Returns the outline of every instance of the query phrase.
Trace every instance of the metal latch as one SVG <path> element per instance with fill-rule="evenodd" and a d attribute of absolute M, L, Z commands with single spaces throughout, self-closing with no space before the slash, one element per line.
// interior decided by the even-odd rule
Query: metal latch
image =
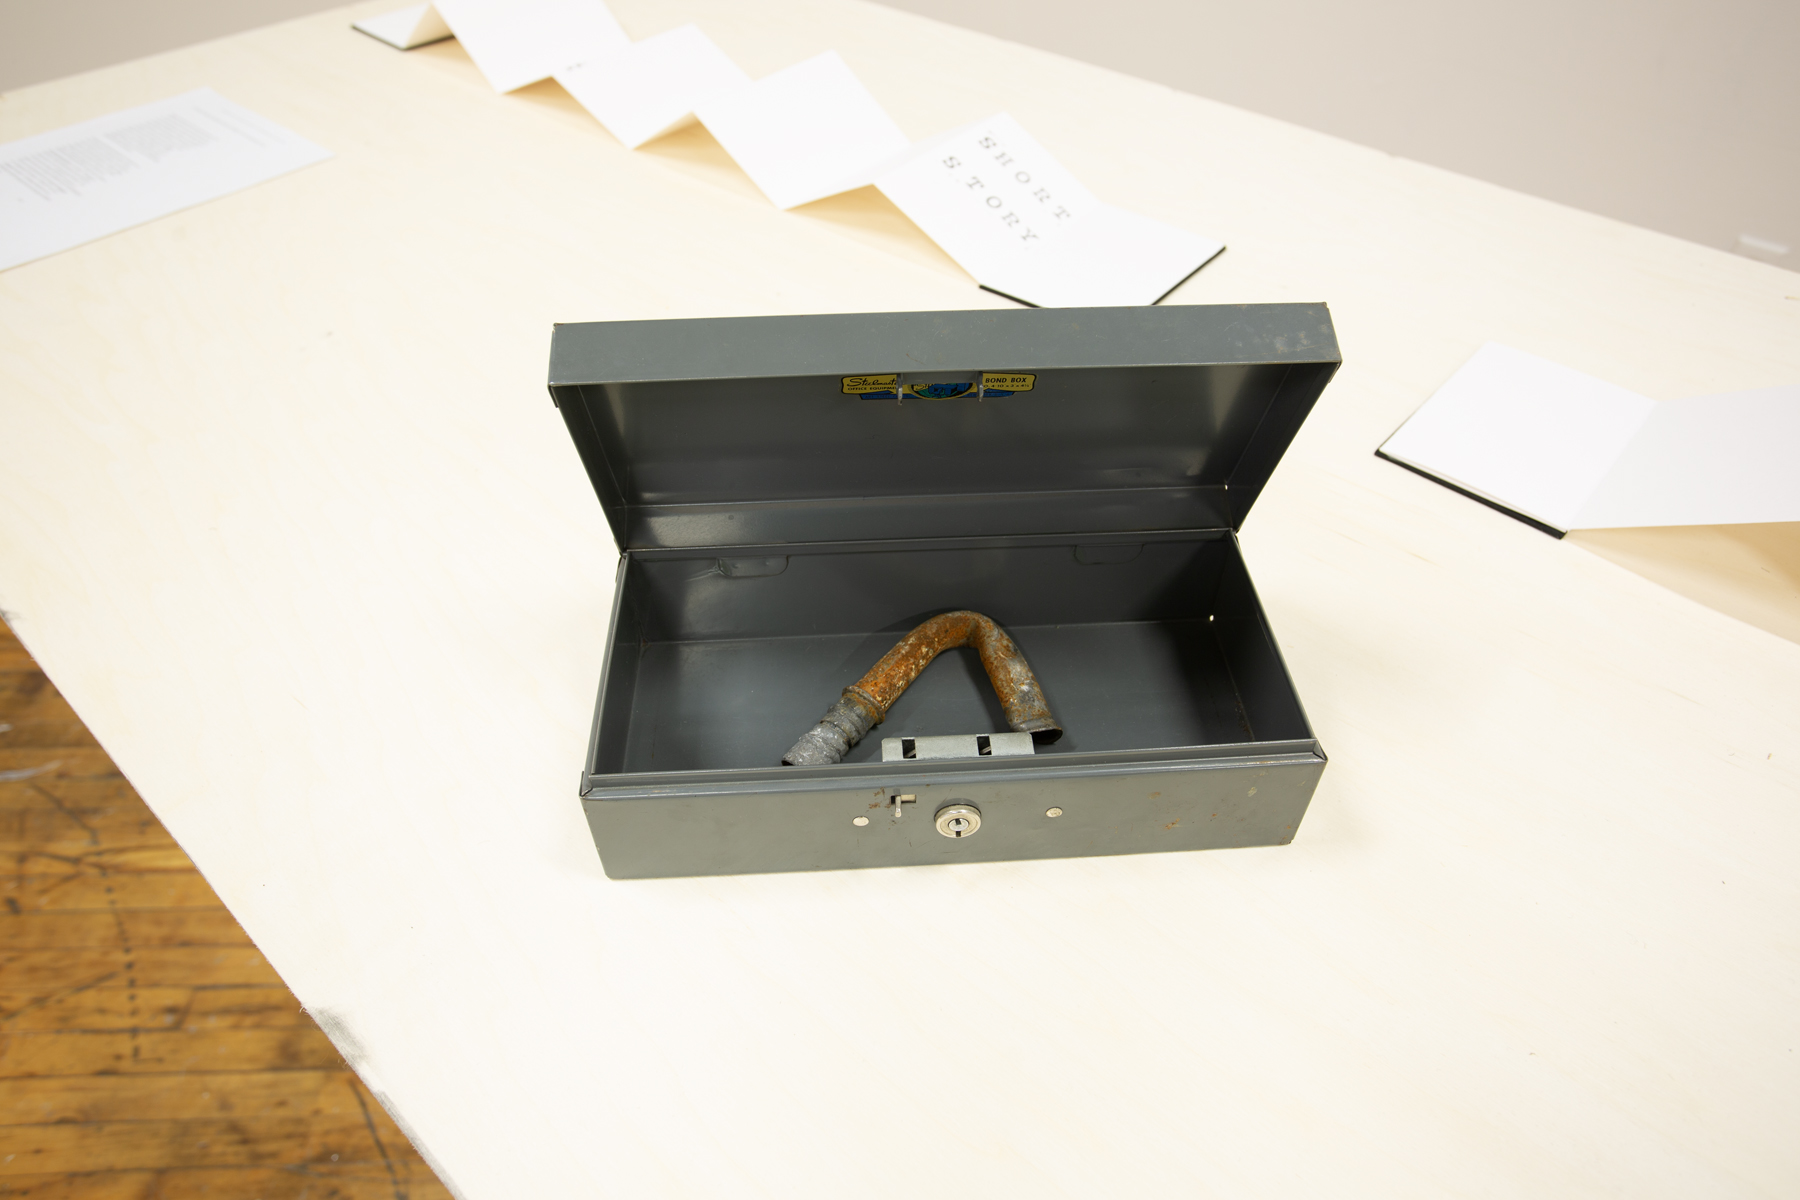
<path fill-rule="evenodd" d="M 1033 756 L 1035 752 L 1034 739 L 1030 733 L 1009 732 L 992 734 L 883 738 L 882 743 L 882 758 L 883 762 L 991 757 Z"/>

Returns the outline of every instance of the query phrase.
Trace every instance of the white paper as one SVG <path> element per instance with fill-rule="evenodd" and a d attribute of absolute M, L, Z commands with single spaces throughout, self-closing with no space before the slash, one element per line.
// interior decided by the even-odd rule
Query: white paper
<path fill-rule="evenodd" d="M 691 122 L 697 106 L 714 95 L 750 85 L 750 78 L 698 28 L 689 24 L 627 46 L 601 58 L 558 71 L 554 78 L 624 146 L 634 148 Z"/>
<path fill-rule="evenodd" d="M 509 92 L 547 78 L 575 63 L 596 60 L 628 45 L 629 40 L 602 0 L 435 0 L 435 7 L 490 84 L 499 92 Z"/>
<path fill-rule="evenodd" d="M 1144 305 L 1156 302 L 1222 250 L 1223 244 L 1101 202 L 1008 115 L 1000 114 L 929 142 L 878 174 L 876 185 L 983 286 L 1036 306 Z"/>
<path fill-rule="evenodd" d="M 430 2 L 414 5 L 353 23 L 353 28 L 401 50 L 408 50 L 443 40 L 453 36 L 449 27 Z"/>
<path fill-rule="evenodd" d="M 1511 347 L 1490 343 L 1478 350 L 1381 448 L 1384 454 L 1559 530 L 1573 529 L 1581 511 L 1655 406 L 1653 400 Z"/>
<path fill-rule="evenodd" d="M 1383 454 L 1559 531 L 1589 528 L 1800 521 L 1800 386 L 1661 402 L 1510 347 L 1490 343 L 1479 350 L 1381 448 Z"/>
<path fill-rule="evenodd" d="M 1800 522 L 1800 385 L 1659 402 L 1576 518 L 1575 528 Z"/>
<path fill-rule="evenodd" d="M 330 152 L 204 88 L 189 93 L 0 146 L 0 270 L 41 258 L 245 188 L 330 157 Z"/>
<path fill-rule="evenodd" d="M 828 52 L 736 89 L 712 96 L 696 107 L 697 117 L 773 203 L 785 210 L 870 183 L 877 168 L 904 152 L 911 143 L 835 51 Z"/>

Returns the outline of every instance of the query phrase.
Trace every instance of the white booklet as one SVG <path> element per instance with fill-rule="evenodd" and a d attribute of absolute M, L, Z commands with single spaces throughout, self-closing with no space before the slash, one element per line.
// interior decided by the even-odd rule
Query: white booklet
<path fill-rule="evenodd" d="M 0 146 L 0 270 L 35 260 L 237 191 L 331 157 L 330 152 L 205 88 Z"/>
<path fill-rule="evenodd" d="M 571 64 L 598 59 L 629 44 L 629 40 L 603 0 L 435 0 L 435 8 L 489 83 L 498 92 L 508 92 L 548 78 Z"/>
<path fill-rule="evenodd" d="M 698 28 L 689 24 L 620 48 L 599 58 L 557 71 L 554 78 L 592 115 L 627 148 L 634 148 L 692 122 L 696 108 L 709 97 L 749 85 L 751 79 Z"/>
<path fill-rule="evenodd" d="M 1800 385 L 1659 402 L 1517 349 L 1493 343 L 1481 347 L 1376 453 L 1557 535 L 1576 529 L 1800 521 Z"/>
<path fill-rule="evenodd" d="M 1223 242 L 1102 202 L 1004 112 L 915 147 L 838 54 L 830 51 L 753 82 L 703 33 L 691 24 L 630 44 L 599 0 L 437 0 L 437 8 L 495 87 L 503 92 L 550 74 L 627 148 L 636 148 L 697 118 L 775 206 L 786 210 L 873 183 L 986 289 L 1037 306 L 1140 305 L 1157 303 L 1224 249 Z M 400 46 L 431 33 L 429 6 L 416 6 L 357 26 Z"/>
<path fill-rule="evenodd" d="M 788 209 L 869 184 L 878 168 L 909 148 L 910 141 L 836 52 L 827 52 L 742 87 L 715 94 L 698 105 L 695 114 L 763 193 L 779 208 Z"/>
<path fill-rule="evenodd" d="M 1101 202 L 1007 114 L 999 114 L 928 142 L 877 174 L 875 185 L 986 289 L 1037 306 L 1147 305 L 1157 302 L 1223 250 L 1223 243 Z"/>

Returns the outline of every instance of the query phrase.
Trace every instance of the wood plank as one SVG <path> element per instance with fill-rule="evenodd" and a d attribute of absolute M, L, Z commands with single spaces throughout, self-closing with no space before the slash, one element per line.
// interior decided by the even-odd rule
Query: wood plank
<path fill-rule="evenodd" d="M 118 916 L 122 935 L 127 945 L 134 947 L 221 946 L 246 946 L 252 943 L 240 924 L 222 906 L 216 909 L 120 909 Z M 23 922 L 90 921 L 102 914 L 74 913 L 22 914 L 15 919 Z"/>
<path fill-rule="evenodd" d="M 335 1116 L 358 1109 L 346 1072 L 340 1069 L 300 1069 L 296 1070 L 203 1072 L 130 1075 L 98 1075 L 0 1079 L 0 1125 L 100 1122 L 146 1119 L 220 1119 L 233 1116 L 292 1117 L 319 1114 Z"/>
<path fill-rule="evenodd" d="M 25 1032 L 0 1035 L 0 1076 L 22 1077 L 115 1073 L 342 1068 L 343 1063 L 334 1046 L 316 1026 L 267 1029 L 212 1029 L 187 1031 L 91 1032 Z"/>
<path fill-rule="evenodd" d="M 50 809 L 61 811 L 127 810 L 148 815 L 150 811 L 133 787 L 123 776 L 59 776 L 50 774 L 0 784 L 0 809 Z M 43 757 L 56 758 L 56 751 L 48 751 Z"/>
<path fill-rule="evenodd" d="M 0 669 L 0 708 L 5 711 L 7 721 L 15 723 L 21 719 L 68 719 L 76 722 L 84 742 L 91 742 L 91 736 L 81 724 L 72 707 L 42 672 L 32 664 L 25 668 Z"/>
<path fill-rule="evenodd" d="M 54 715 L 57 702 L 67 703 L 39 670 L 24 657 L 15 664 L 0 668 L 0 712 L 7 721 L 39 715 Z"/>
<path fill-rule="evenodd" d="M 18 876 L 0 876 L 0 905 L 13 912 L 106 910 L 114 908 L 170 908 L 217 907 L 220 903 L 205 879 L 195 870 L 148 873 L 74 874 Z"/>
<path fill-rule="evenodd" d="M 184 1027 L 193 1030 L 217 1028 L 282 1028 L 289 1027 L 316 1028 L 316 1024 L 286 987 L 220 987 L 197 989 L 184 1018 Z"/>
<path fill-rule="evenodd" d="M 32 872 L 34 863 L 58 860 L 107 867 L 114 861 L 160 861 L 171 852 L 181 854 L 179 846 L 157 827 L 148 827 L 138 836 L 116 836 L 102 840 L 85 835 L 79 828 L 65 827 L 67 831 L 61 838 L 53 835 L 61 830 L 46 830 L 33 836 L 11 837 L 12 830 L 0 829 L 0 862 L 10 861 L 11 870 L 21 873 Z M 44 820 L 29 823 L 40 826 L 55 826 L 55 822 Z M 50 873 L 40 867 L 36 873 Z"/>
<path fill-rule="evenodd" d="M 333 1164 L 278 1168 L 189 1168 L 164 1171 L 132 1170 L 6 1177 L 4 1194 L 37 1200 L 244 1200 L 253 1196 L 257 1200 L 451 1200 L 451 1193 L 416 1160 L 396 1160 L 393 1173 L 360 1165 L 342 1169 Z"/>
<path fill-rule="evenodd" d="M 0 851 L 0 864 L 5 864 L 13 874 L 89 874 L 97 872 L 133 873 L 194 870 L 194 865 L 178 845 L 170 844 L 96 849 L 64 846 L 16 848 L 10 855 Z"/>
<path fill-rule="evenodd" d="M 251 944 L 241 927 L 223 907 L 208 909 L 120 909 L 114 912 L 100 911 L 0 914 L 0 945 L 18 949 L 75 948 L 113 946 L 126 948 L 192 946 L 238 946 Z"/>
<path fill-rule="evenodd" d="M 0 1027 L 6 1032 L 97 1032 L 142 1029 L 277 1028 L 312 1025 L 312 1021 L 286 987 L 274 986 L 203 988 L 168 987 L 136 988 L 117 986 L 118 976 L 110 984 L 44 993 L 0 992 Z"/>
<path fill-rule="evenodd" d="M 32 1200 L 160 1200 L 158 1172 L 134 1171 L 64 1173 L 6 1176 L 0 1186 L 0 1195 L 26 1197 Z"/>
<path fill-rule="evenodd" d="M 95 983 L 110 973 L 124 970 L 138 987 L 279 984 L 283 982 L 255 947 L 238 947 L 164 947 L 136 948 L 128 958 L 121 950 L 87 949 L 20 950 L 0 953 L 0 988 L 12 991 L 25 991 Z"/>
<path fill-rule="evenodd" d="M 0 670 L 0 723 L 11 725 L 10 729 L 0 730 L 0 748 L 18 748 L 66 745 L 95 747 L 99 744 L 81 722 L 67 701 L 39 670 Z"/>
<path fill-rule="evenodd" d="M 391 1152 L 414 1153 L 393 1120 L 348 1070 L 303 1070 L 46 1077 L 0 1081 L 0 1125 L 15 1126 L 155 1120 L 216 1120 L 228 1118 L 315 1118 L 336 1125 L 359 1119 L 370 1136 Z"/>
<path fill-rule="evenodd" d="M 96 1032 L 153 1029 L 164 1030 L 182 1028 L 194 991 L 188 988 L 137 988 L 105 985 L 122 983 L 123 968 L 91 986 L 78 985 L 39 992 L 0 992 L 0 1030 L 7 1032 Z M 286 989 L 268 988 L 275 993 Z"/>
<path fill-rule="evenodd" d="M 84 854 L 98 848 L 174 846 L 174 840 L 146 808 L 125 806 L 98 808 L 64 808 L 51 803 L 32 808 L 0 808 L 0 856 L 11 850 L 26 848 L 40 852 Z"/>
<path fill-rule="evenodd" d="M 55 766 L 39 778 L 61 779 L 118 777 L 120 772 L 103 750 L 96 745 L 57 748 L 49 751 L 42 747 L 0 748 L 0 773 L 43 766 L 47 760 L 55 759 Z"/>
<path fill-rule="evenodd" d="M 280 1118 L 240 1117 L 222 1120 L 158 1120 L 0 1127 L 0 1161 L 0 1179 L 8 1175 L 110 1169 L 338 1163 L 381 1167 L 384 1148 L 376 1146 L 360 1111 L 333 1118 L 315 1117 Z"/>
<path fill-rule="evenodd" d="M 74 715 L 60 695 L 48 688 L 38 697 L 20 695 L 0 680 L 0 723 L 11 727 L 0 731 L 0 749 L 20 751 L 84 747 L 93 748 L 99 744 Z"/>

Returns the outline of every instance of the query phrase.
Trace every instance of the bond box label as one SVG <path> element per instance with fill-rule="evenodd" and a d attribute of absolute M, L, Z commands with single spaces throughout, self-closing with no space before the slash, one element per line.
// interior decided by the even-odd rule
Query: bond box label
<path fill-rule="evenodd" d="M 981 388 L 984 395 L 1003 395 L 1031 391 L 1035 380 L 1035 373 L 984 372 L 981 376 Z"/>

